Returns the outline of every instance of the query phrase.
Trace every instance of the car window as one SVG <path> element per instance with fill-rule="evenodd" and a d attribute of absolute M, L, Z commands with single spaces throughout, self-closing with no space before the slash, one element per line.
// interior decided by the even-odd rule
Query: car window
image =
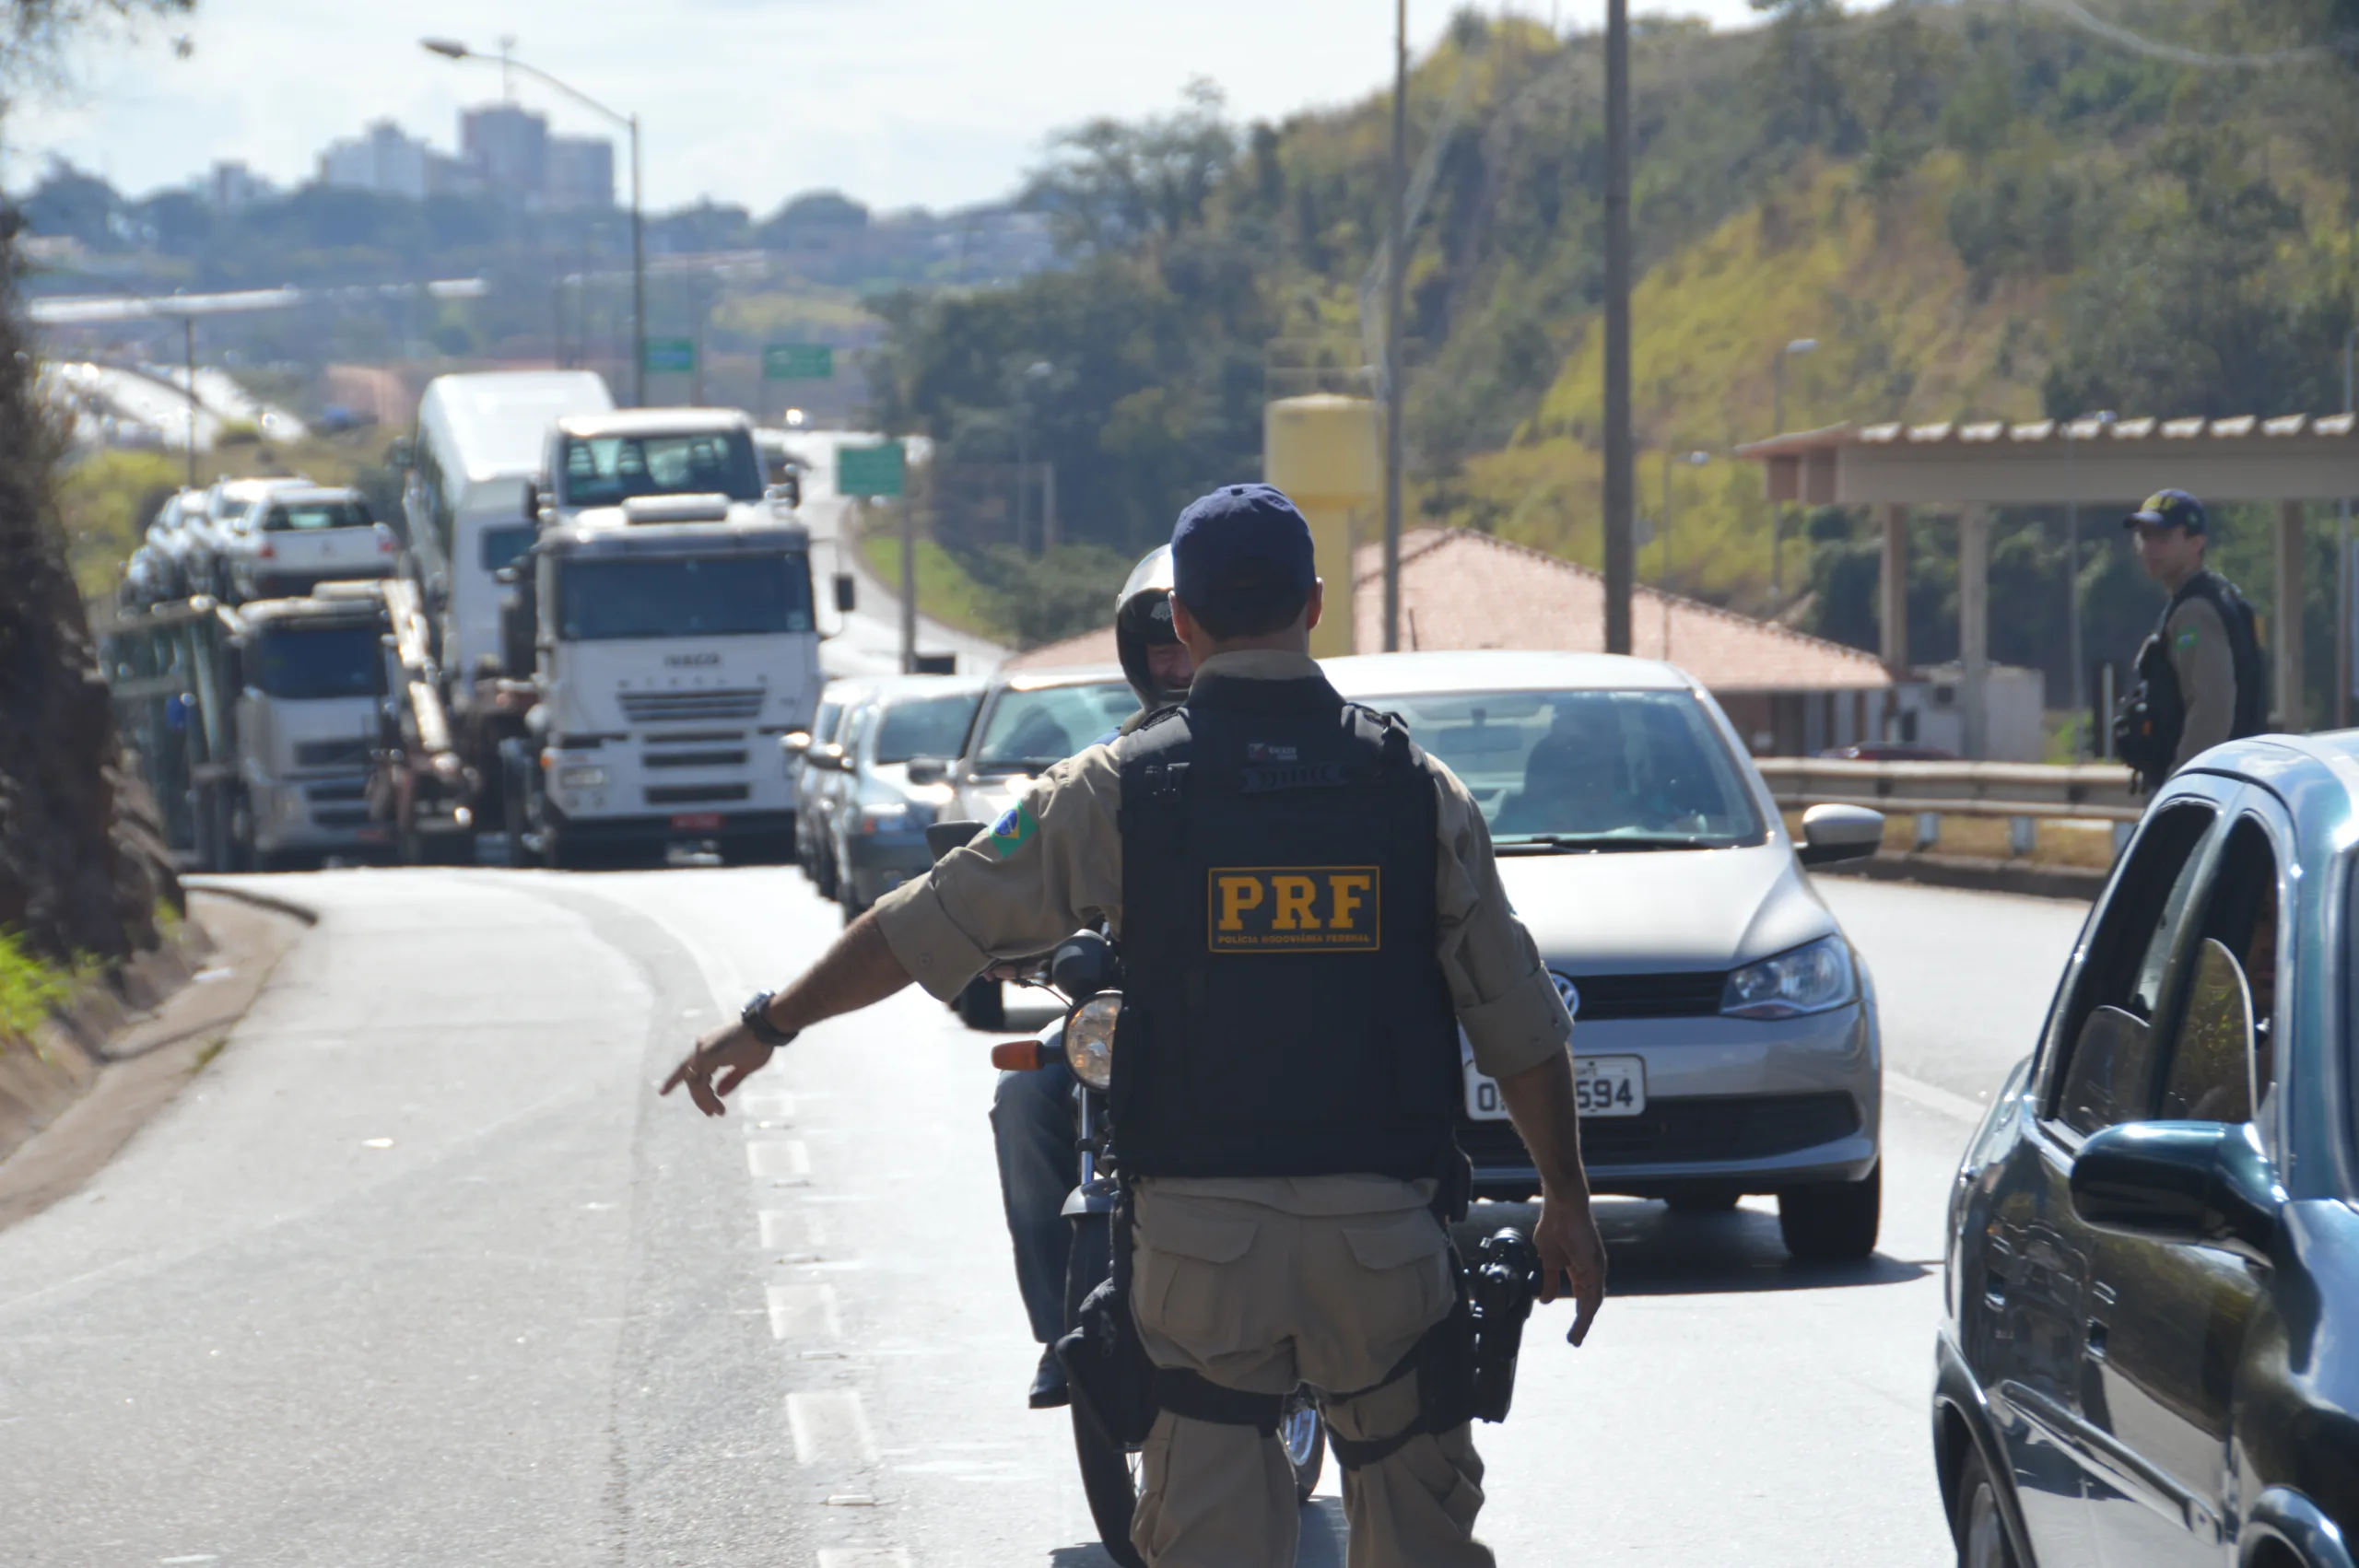
<path fill-rule="evenodd" d="M 886 709 L 877 735 L 874 760 L 879 763 L 903 763 L 915 756 L 955 757 L 962 751 L 968 730 L 980 701 L 980 692 L 899 700 Z"/>
<path fill-rule="evenodd" d="M 2279 917 L 2278 857 L 2265 829 L 2252 817 L 2236 822 L 2224 842 L 2208 896 L 2188 1000 L 2172 1035 L 2157 1115 L 2160 1118 L 2231 1122 L 2251 1120 L 2259 1090 L 2271 1081 Z"/>
<path fill-rule="evenodd" d="M 264 532 L 321 531 L 335 529 L 369 527 L 372 521 L 365 503 L 356 498 L 337 498 L 311 501 L 274 503 L 269 507 L 262 526 Z"/>
<path fill-rule="evenodd" d="M 873 717 L 876 711 L 876 705 L 873 702 L 861 704 L 851 714 L 843 743 L 843 749 L 848 755 L 857 755 L 872 724 Z"/>
<path fill-rule="evenodd" d="M 2203 871 L 2217 812 L 2206 802 L 2189 802 L 2165 807 L 2142 831 L 2086 941 L 2086 952 L 2057 1038 L 2065 1047 L 2049 1113 L 2069 1128 L 2084 1134 L 2118 1122 L 2148 1117 L 2156 1084 L 2155 1019 L 2175 952 Z"/>
<path fill-rule="evenodd" d="M 1120 727 L 1139 707 L 1137 696 L 1125 682 L 1114 681 L 1099 684 L 1003 692 L 985 720 L 977 746 L 975 767 L 981 771 L 1040 771 L 1074 754 Z"/>
<path fill-rule="evenodd" d="M 1370 697 L 1369 705 L 1399 714 L 1424 750 L 1444 761 L 1474 795 L 1497 842 L 1575 842 L 1607 846 L 1718 848 L 1763 842 L 1766 827 L 1742 770 L 1701 702 L 1688 690 L 1492 692 Z"/>
<path fill-rule="evenodd" d="M 495 573 L 517 561 L 535 542 L 538 529 L 533 524 L 491 526 L 483 530 L 479 542 L 479 558 L 484 571 Z"/>
<path fill-rule="evenodd" d="M 823 702 L 817 707 L 810 731 L 815 743 L 823 743 L 832 738 L 840 712 L 840 704 Z"/>

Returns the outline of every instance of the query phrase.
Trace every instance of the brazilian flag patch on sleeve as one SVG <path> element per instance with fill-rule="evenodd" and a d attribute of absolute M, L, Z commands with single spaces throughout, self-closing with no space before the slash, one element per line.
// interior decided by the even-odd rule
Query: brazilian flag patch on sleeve
<path fill-rule="evenodd" d="M 1019 802 L 1009 808 L 992 825 L 986 842 L 1001 860 L 1012 857 L 1038 830 L 1038 822 L 1026 805 Z"/>

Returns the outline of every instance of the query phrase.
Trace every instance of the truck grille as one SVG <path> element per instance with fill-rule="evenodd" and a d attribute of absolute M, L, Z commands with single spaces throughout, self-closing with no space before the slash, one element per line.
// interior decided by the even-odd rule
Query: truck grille
<path fill-rule="evenodd" d="M 304 791 L 307 800 L 315 804 L 326 802 L 358 802 L 365 799 L 366 789 L 365 780 L 350 780 L 311 784 L 306 786 Z"/>
<path fill-rule="evenodd" d="M 750 720 L 758 716 L 766 695 L 760 688 L 744 689 L 703 689 L 658 692 L 626 692 L 618 695 L 624 715 L 634 723 L 666 723 Z"/>
<path fill-rule="evenodd" d="M 317 767 L 367 766 L 370 758 L 371 747 L 367 738 L 357 738 L 299 743 L 294 749 L 296 765 L 301 767 Z"/>
<path fill-rule="evenodd" d="M 1568 977 L 1581 999 L 1578 1018 L 1582 1022 L 1609 1020 L 1714 1016 L 1719 1013 L 1727 977 L 1722 971 Z"/>
<path fill-rule="evenodd" d="M 667 753 L 646 752 L 643 757 L 644 766 L 650 768 L 709 767 L 742 766 L 748 761 L 748 753 L 744 750 L 728 751 L 699 751 Z"/>
<path fill-rule="evenodd" d="M 1791 1153 L 1852 1135 L 1860 1126 L 1858 1106 L 1848 1094 L 1831 1092 L 1798 1094 L 1736 1096 L 1691 1096 L 1652 1099 L 1645 1112 L 1633 1117 L 1582 1117 L 1579 1137 L 1584 1162 L 1596 1166 L 1755 1160 Z M 1476 1167 L 1531 1166 L 1531 1157 L 1509 1122 L 1458 1119 L 1457 1139 Z"/>
<path fill-rule="evenodd" d="M 731 785 L 648 787 L 644 792 L 645 802 L 651 806 L 662 806 L 739 802 L 748 799 L 749 788 L 743 784 Z"/>

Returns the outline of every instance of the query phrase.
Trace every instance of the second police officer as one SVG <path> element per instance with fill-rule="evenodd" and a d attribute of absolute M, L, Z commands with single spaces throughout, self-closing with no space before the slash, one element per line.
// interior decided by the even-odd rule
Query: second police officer
<path fill-rule="evenodd" d="M 1337 1438 L 1356 1565 L 1449 1568 L 1493 1562 L 1473 1533 L 1483 1470 L 1466 1422 L 1430 1416 L 1413 1352 L 1454 1301 L 1446 1233 L 1437 1215 L 1463 1164 L 1452 1143 L 1461 1027 L 1542 1173 L 1543 1202 L 1533 1233 L 1546 1300 L 1568 1276 L 1579 1343 L 1602 1301 L 1606 1267 L 1580 1163 L 1566 1008 L 1502 889 L 1481 811 L 1454 775 L 1414 746 L 1398 722 L 1344 701 L 1307 652 L 1324 603 L 1307 522 L 1275 488 L 1248 484 L 1215 490 L 1183 511 L 1173 534 L 1174 631 L 1195 658 L 1195 682 L 1177 710 L 1050 768 L 990 831 L 879 902 L 801 977 L 702 1039 L 672 1075 L 707 1113 L 799 1030 L 918 983 L 945 1000 L 994 960 L 1043 952 L 1079 927 L 1105 919 L 1122 942 L 1126 979 L 1110 1093 L 1134 1214 L 1132 1309 L 1148 1354 L 1167 1375 L 1231 1392 L 1271 1398 L 1309 1383 Z M 1133 1541 L 1157 1568 L 1281 1568 L 1294 1562 L 1298 1525 L 1291 1468 L 1262 1423 L 1175 1414 L 1168 1399 L 1145 1444 Z"/>
<path fill-rule="evenodd" d="M 2267 670 L 2253 610 L 2232 583 L 2206 564 L 2208 520 L 2201 501 L 2183 490 L 2165 488 L 2122 520 L 2131 533 L 2143 568 L 2169 596 L 2154 630 L 2141 646 L 2135 662 L 2136 685 L 2115 720 L 2116 753 L 2150 792 L 2196 755 L 2224 741 L 2259 734 L 2268 728 Z"/>

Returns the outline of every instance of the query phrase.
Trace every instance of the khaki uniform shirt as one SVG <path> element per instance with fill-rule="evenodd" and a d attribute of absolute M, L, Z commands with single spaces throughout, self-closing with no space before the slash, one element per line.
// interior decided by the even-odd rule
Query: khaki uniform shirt
<path fill-rule="evenodd" d="M 2212 603 L 2201 598 L 2189 598 L 2171 614 L 2164 628 L 2167 654 L 2178 683 L 2184 706 L 2183 733 L 2171 766 L 2175 771 L 2202 752 L 2229 739 L 2235 718 L 2236 693 L 2233 654 L 2224 625 Z"/>
<path fill-rule="evenodd" d="M 990 962 L 1043 954 L 1074 930 L 1102 919 L 1118 938 L 1121 928 L 1122 883 L 1119 766 L 1108 745 L 1095 745 L 1049 769 L 1022 797 L 1016 831 L 1027 835 L 1004 851 L 985 839 L 951 853 L 927 874 L 887 894 L 874 907 L 883 933 L 901 965 L 930 993 L 947 1001 Z M 1508 904 L 1480 809 L 1460 781 L 1438 760 L 1427 759 L 1438 796 L 1437 955 L 1478 1067 L 1496 1079 L 1523 1072 L 1567 1050 L 1572 1023 L 1527 930 Z M 1371 1175 L 1285 1178 L 1165 1178 L 1158 1188 L 1238 1197 L 1298 1213 L 1356 1213 L 1423 1205 L 1418 1185 Z M 1201 672 L 1247 679 L 1297 679 L 1320 673 L 1308 656 L 1265 649 L 1215 655 Z"/>

